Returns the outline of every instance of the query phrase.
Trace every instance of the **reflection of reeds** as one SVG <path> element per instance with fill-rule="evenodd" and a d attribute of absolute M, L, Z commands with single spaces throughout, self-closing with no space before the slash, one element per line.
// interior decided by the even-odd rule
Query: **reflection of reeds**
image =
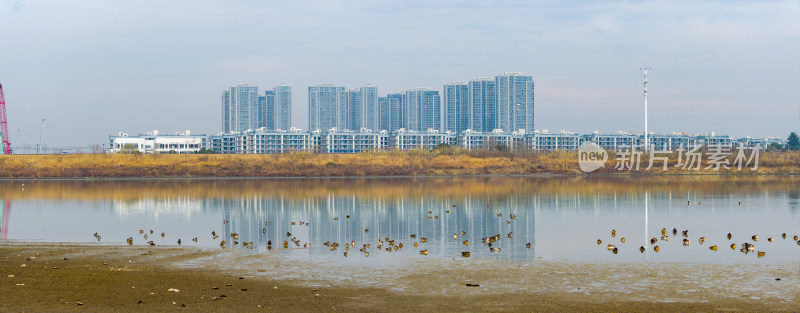
<path fill-rule="evenodd" d="M 560 152 L 543 153 L 525 152 L 510 152 L 486 150 L 468 151 L 460 149 L 448 149 L 439 151 L 427 151 L 419 150 L 407 152 L 385 151 L 354 154 L 316 154 L 299 152 L 269 155 L 159 155 L 97 154 L 75 155 L 0 155 L 0 177 L 56 178 L 61 177 L 286 177 L 325 176 L 404 176 L 427 175 L 532 174 L 542 173 L 580 174 L 576 153 Z M 800 152 L 784 153 L 762 153 L 758 170 L 743 169 L 742 173 L 800 173 Z M 614 168 L 614 155 L 599 172 L 606 173 L 621 173 Z M 673 156 L 667 173 L 689 173 L 673 166 L 677 157 Z M 700 170 L 704 173 L 736 173 L 736 169 L 718 171 Z M 659 167 L 646 173 L 663 173 Z M 648 165 L 644 156 L 642 170 Z"/>
<path fill-rule="evenodd" d="M 0 197 L 7 199 L 102 200 L 132 201 L 137 199 L 202 198 L 282 197 L 289 199 L 325 198 L 330 196 L 361 197 L 391 199 L 419 196 L 456 199 L 467 197 L 483 197 L 489 200 L 502 198 L 519 194 L 560 195 L 576 195 L 593 196 L 642 194 L 646 190 L 652 194 L 667 193 L 684 194 L 688 192 L 704 194 L 720 194 L 727 193 L 754 194 L 768 192 L 784 192 L 788 186 L 797 185 L 800 181 L 798 176 L 761 176 L 653 176 L 645 177 L 623 176 L 569 177 L 449 177 L 415 178 L 342 178 L 298 179 L 218 179 L 90 180 L 18 181 L 12 180 L 0 181 Z M 21 183 L 25 183 L 23 192 Z"/>

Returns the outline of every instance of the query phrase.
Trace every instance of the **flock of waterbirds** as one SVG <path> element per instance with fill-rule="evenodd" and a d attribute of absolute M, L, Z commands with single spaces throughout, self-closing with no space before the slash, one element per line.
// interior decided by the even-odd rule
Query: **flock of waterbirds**
<path fill-rule="evenodd" d="M 760 249 L 756 252 L 756 247 L 755 243 L 745 242 L 739 246 L 735 243 L 730 244 L 731 250 L 736 250 L 738 247 L 740 252 L 747 254 L 755 252 L 759 258 L 765 256 L 766 252 Z M 659 241 L 663 245 L 670 241 L 670 237 L 666 228 L 662 228 L 661 231 L 662 236 L 660 238 L 654 237 L 649 240 L 654 252 L 660 252 L 660 248 Z M 688 230 L 682 230 L 681 233 L 682 238 L 681 242 L 684 247 L 689 246 L 691 243 Z M 607 246 L 607 250 L 614 254 L 618 254 L 620 248 L 610 242 Z M 706 236 L 700 236 L 697 242 L 702 245 L 707 241 Z M 717 252 L 719 248 L 717 244 L 709 245 L 709 250 Z M 759 242 L 759 235 L 755 234 L 749 238 L 754 242 Z M 678 229 L 673 227 L 672 232 L 673 238 L 678 238 Z M 794 234 L 793 239 L 800 247 L 800 236 Z M 639 252 L 643 254 L 646 250 L 645 246 L 639 246 Z M 725 236 L 729 241 L 733 240 L 733 235 L 729 233 Z M 768 237 L 767 242 L 772 243 L 775 241 L 775 237 Z M 611 229 L 611 237 L 616 237 L 616 230 Z M 623 244 L 626 242 L 626 237 L 620 237 L 620 243 Z M 784 241 L 787 237 L 787 234 L 783 232 L 780 236 Z M 597 245 L 602 245 L 602 239 L 597 239 Z"/>
<path fill-rule="evenodd" d="M 404 248 L 401 239 L 377 236 L 377 242 L 360 243 L 358 251 L 366 257 L 369 256 L 374 243 L 378 251 L 394 252 Z M 267 250 L 280 249 L 311 249 L 311 243 L 307 242 L 303 243 L 293 236 L 291 232 L 286 232 L 286 237 L 282 244 L 276 243 L 274 249 L 272 240 L 267 241 Z M 240 246 L 247 249 L 255 249 L 255 244 L 251 241 L 241 241 L 238 233 L 232 232 L 222 239 L 219 244 L 220 248 L 225 249 L 229 243 L 233 246 Z M 501 253 L 501 248 L 495 243 L 505 237 L 509 239 L 515 238 L 513 232 L 508 232 L 504 237 L 499 234 L 483 237 L 481 243 L 493 253 Z M 411 234 L 409 240 L 413 246 L 418 249 L 419 255 L 428 255 L 429 251 L 420 245 L 428 242 L 428 238 Z M 153 239 L 158 237 L 158 233 L 151 229 L 147 231 L 140 229 L 139 233 L 147 244 L 151 246 L 157 245 Z M 344 243 L 343 257 L 350 256 L 351 249 L 356 249 L 357 245 L 355 239 Z M 341 248 L 341 243 L 328 241 L 322 244 L 333 252 Z M 464 237 L 467 233 L 463 231 L 454 232 L 452 236 L 453 240 L 460 241 L 459 237 Z M 427 211 L 427 220 L 438 220 L 440 215 L 434 215 L 434 211 Z M 518 218 L 515 214 L 508 214 L 505 224 L 510 224 Z M 290 221 L 292 226 L 296 225 L 310 227 L 310 223 L 302 221 Z M 267 221 L 262 229 L 262 234 L 266 234 L 271 222 Z M 471 251 L 462 251 L 461 256 L 468 259 L 471 255 Z M 216 231 L 211 231 L 211 237 L 214 241 L 220 237 Z M 134 245 L 134 238 L 129 236 L 126 241 L 128 245 Z M 460 242 L 466 247 L 471 246 L 468 239 Z M 97 232 L 93 235 L 99 242 L 102 238 Z M 507 216 L 501 213 L 496 213 L 498 219 Z M 524 244 L 526 248 L 531 249 L 531 241 Z M 195 237 L 191 240 L 197 244 L 199 238 Z M 339 222 L 339 217 L 334 217 L 333 222 Z M 176 244 L 181 245 L 183 240 L 178 239 Z M 365 227 L 364 232 L 369 233 L 370 229 Z M 165 238 L 166 234 L 161 232 L 160 237 Z M 447 209 L 444 214 L 449 214 L 451 210 Z M 346 215 L 344 219 L 350 219 L 350 215 Z M 227 224 L 228 220 L 223 220 L 223 224 Z M 451 206 L 455 208 L 456 204 Z"/>
<path fill-rule="evenodd" d="M 392 252 L 402 249 L 405 245 L 397 238 L 377 236 L 376 247 L 378 251 Z M 229 242 L 233 247 L 240 246 L 247 249 L 255 249 L 255 244 L 251 241 L 241 241 L 238 233 L 232 232 L 219 242 L 219 246 L 224 250 Z M 275 249 L 311 249 L 311 242 L 303 243 L 293 236 L 291 232 L 287 232 L 286 237 L 282 244 L 277 243 Z M 733 243 L 729 244 L 732 250 L 739 248 L 742 253 L 747 254 L 754 252 L 759 258 L 767 255 L 763 248 L 756 252 L 756 243 L 745 242 L 740 245 Z M 494 235 L 483 237 L 481 241 L 492 253 L 500 253 L 502 249 L 494 243 L 504 238 L 499 233 Z M 653 251 L 657 252 L 661 251 L 661 245 L 668 243 L 670 238 L 666 227 L 661 229 L 661 238 L 653 237 L 650 241 Z M 420 244 L 428 242 L 427 238 L 411 234 L 409 239 L 414 247 L 418 249 L 419 255 L 428 255 L 429 250 L 420 248 Z M 157 238 L 158 234 L 151 230 L 147 231 L 140 229 L 139 233 L 149 246 L 157 245 L 151 238 Z M 357 244 L 354 239 L 344 243 L 343 257 L 350 257 L 350 250 L 356 248 Z M 366 257 L 370 256 L 370 251 L 373 242 L 360 243 L 358 251 Z M 337 242 L 326 241 L 323 245 L 334 252 L 342 246 Z M 684 247 L 691 244 L 688 230 L 683 230 L 681 242 Z M 618 254 L 620 249 L 616 244 L 608 243 L 606 249 L 614 254 Z M 310 223 L 302 221 L 290 221 L 292 226 L 298 225 L 310 227 Z M 427 220 L 434 220 L 439 219 L 439 215 L 434 215 L 433 211 L 427 211 Z M 465 237 L 466 231 L 453 232 L 453 240 L 459 240 L 459 236 Z M 510 224 L 518 217 L 510 213 L 505 223 Z M 266 234 L 271 222 L 267 221 L 262 229 L 262 234 Z M 700 236 L 697 241 L 701 246 L 707 241 L 706 237 Z M 471 251 L 462 251 L 460 256 L 467 258 L 471 256 Z M 211 231 L 211 238 L 216 241 L 220 236 L 215 231 Z M 718 244 L 709 245 L 709 250 L 718 252 Z M 270 250 L 274 250 L 272 240 L 268 240 L 266 248 Z M 134 237 L 128 237 L 126 241 L 128 245 L 134 245 Z M 678 229 L 673 227 L 672 232 L 673 238 L 678 238 Z M 759 235 L 751 235 L 752 242 L 759 242 Z M 800 247 L 800 239 L 798 235 L 794 235 L 793 239 Z M 509 239 L 515 238 L 513 232 L 508 232 L 505 237 Z M 626 237 L 619 237 L 620 244 L 626 244 Z M 638 250 L 642 254 L 648 249 L 641 245 Z M 612 228 L 610 236 L 616 238 L 617 232 Z M 466 247 L 470 246 L 469 240 L 463 240 L 462 244 Z M 98 233 L 93 233 L 98 242 L 102 238 Z M 733 235 L 729 232 L 726 237 L 729 241 L 733 239 Z M 766 239 L 770 243 L 775 241 L 775 237 L 770 237 Z M 597 246 L 602 245 L 603 239 L 597 239 Z M 785 240 L 788 235 L 783 232 L 780 237 Z M 525 247 L 531 249 L 531 242 L 526 242 Z M 499 219 L 505 216 L 501 213 L 496 213 Z M 340 217 L 334 217 L 332 222 L 338 222 Z M 182 246 L 182 241 L 179 237 L 176 243 Z M 191 241 L 198 243 L 198 237 L 194 237 Z M 160 237 L 165 238 L 166 234 L 161 232 Z M 364 232 L 369 234 L 369 228 L 365 228 Z M 350 219 L 350 215 L 346 215 L 345 219 Z M 228 220 L 223 220 L 223 224 L 227 224 Z M 449 215 L 449 209 L 444 212 Z"/>

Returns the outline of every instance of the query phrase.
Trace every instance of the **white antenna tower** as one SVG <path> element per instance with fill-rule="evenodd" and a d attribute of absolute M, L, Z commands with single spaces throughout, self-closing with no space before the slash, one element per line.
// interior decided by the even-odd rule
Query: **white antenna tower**
<path fill-rule="evenodd" d="M 647 74 L 650 69 L 645 63 L 645 67 L 639 69 L 643 71 L 644 83 L 643 82 L 644 99 L 644 110 L 645 116 L 644 120 L 645 124 L 644 149 L 645 151 L 649 150 L 649 140 L 648 135 L 649 137 L 648 124 L 648 116 L 647 93 Z"/>

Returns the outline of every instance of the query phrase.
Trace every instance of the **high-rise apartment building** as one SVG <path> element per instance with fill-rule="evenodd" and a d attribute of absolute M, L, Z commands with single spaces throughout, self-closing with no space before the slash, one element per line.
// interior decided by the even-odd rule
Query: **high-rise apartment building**
<path fill-rule="evenodd" d="M 361 111 L 359 117 L 359 128 L 356 129 L 364 128 L 372 130 L 378 130 L 380 127 L 380 114 L 378 99 L 378 90 L 377 86 L 367 85 L 360 88 L 359 92 L 361 97 L 360 103 L 361 107 Z"/>
<path fill-rule="evenodd" d="M 502 75 L 496 76 L 498 112 L 497 117 L 498 123 L 497 128 L 501 129 L 506 132 L 516 131 L 522 129 L 526 131 L 534 131 L 534 83 L 531 76 L 525 76 L 520 73 L 508 72 Z"/>
<path fill-rule="evenodd" d="M 270 90 L 266 90 L 264 96 L 259 97 L 259 109 L 260 113 L 261 127 L 265 127 L 267 129 L 272 130 L 276 129 L 275 116 L 275 92 Z"/>
<path fill-rule="evenodd" d="M 441 99 L 438 91 L 431 90 L 430 88 L 416 88 L 413 90 L 406 91 L 404 99 L 406 126 L 407 130 L 424 131 L 431 129 L 441 130 Z"/>
<path fill-rule="evenodd" d="M 388 97 L 378 97 L 378 126 L 377 130 L 389 130 L 389 124 L 391 116 L 390 117 L 389 104 Z"/>
<path fill-rule="evenodd" d="M 395 131 L 401 128 L 407 128 L 406 118 L 405 95 L 401 93 L 391 93 L 384 97 L 379 97 L 379 130 Z"/>
<path fill-rule="evenodd" d="M 337 86 L 330 84 L 321 84 L 317 86 L 310 86 L 308 89 L 309 115 L 309 130 L 327 130 L 334 127 L 342 129 L 346 120 L 346 110 L 348 95 L 345 87 Z"/>
<path fill-rule="evenodd" d="M 344 108 L 345 113 L 343 122 L 342 120 L 339 128 L 347 130 L 359 130 L 361 126 L 363 112 L 361 91 L 359 90 L 352 89 L 346 92 L 346 100 Z"/>
<path fill-rule="evenodd" d="M 496 81 L 492 78 L 479 78 L 468 83 L 468 98 L 469 107 L 468 128 L 478 132 L 490 132 L 497 128 L 497 86 Z"/>
<path fill-rule="evenodd" d="M 274 125 L 272 128 L 268 127 L 268 129 L 273 129 L 288 130 L 291 128 L 292 94 L 292 90 L 291 85 L 286 84 L 282 84 L 273 88 L 274 99 L 274 109 L 270 116 L 274 116 Z"/>
<path fill-rule="evenodd" d="M 244 84 L 229 88 L 229 89 L 223 92 L 222 99 L 223 121 L 223 131 L 227 133 L 230 132 L 239 132 L 251 129 L 255 129 L 259 127 L 259 102 L 258 87 L 254 86 L 249 86 Z"/>
<path fill-rule="evenodd" d="M 465 82 L 454 82 L 450 84 L 444 85 L 444 106 L 445 110 L 444 125 L 443 129 L 447 131 L 460 132 L 469 129 L 469 125 L 470 109 L 468 84 Z"/>

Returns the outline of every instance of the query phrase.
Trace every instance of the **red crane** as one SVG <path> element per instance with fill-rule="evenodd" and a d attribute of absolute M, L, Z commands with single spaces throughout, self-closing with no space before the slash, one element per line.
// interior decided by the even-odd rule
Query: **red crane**
<path fill-rule="evenodd" d="M 13 153 L 9 139 L 8 130 L 7 119 L 6 108 L 3 91 L 2 84 L 0 84 L 0 131 L 2 135 L 2 145 L 4 154 L 9 155 Z"/>

